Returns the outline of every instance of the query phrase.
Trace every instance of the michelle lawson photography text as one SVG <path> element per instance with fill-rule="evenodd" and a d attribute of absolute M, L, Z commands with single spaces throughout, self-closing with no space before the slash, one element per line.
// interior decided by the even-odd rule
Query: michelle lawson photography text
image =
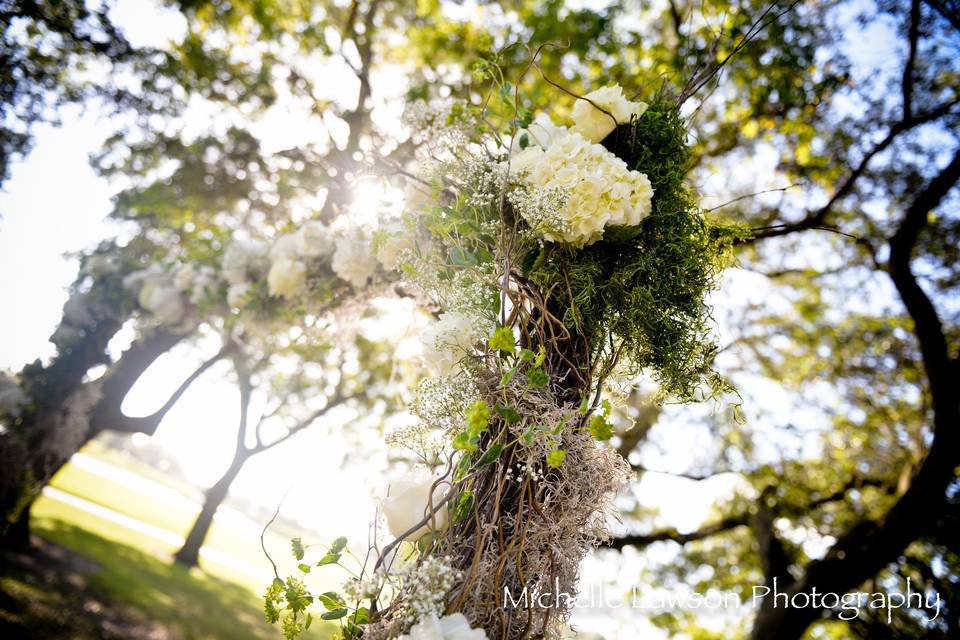
<path fill-rule="evenodd" d="M 576 594 L 565 592 L 557 585 L 554 591 L 535 591 L 525 587 L 518 593 L 511 593 L 506 587 L 503 592 L 503 606 L 513 608 L 523 607 L 558 608 L 629 608 L 651 611 L 691 610 L 716 611 L 745 608 L 759 609 L 765 598 L 771 598 L 773 608 L 818 609 L 831 609 L 840 620 L 854 620 L 864 609 L 885 610 L 888 624 L 899 609 L 921 610 L 925 615 L 925 622 L 931 622 L 940 618 L 941 596 L 937 591 L 916 591 L 909 577 L 900 589 L 839 593 L 818 591 L 815 587 L 808 591 L 794 592 L 780 591 L 779 582 L 775 577 L 772 586 L 753 585 L 747 597 L 736 591 L 709 590 L 705 593 L 659 590 L 643 593 L 636 589 L 624 593 L 601 586 Z"/>

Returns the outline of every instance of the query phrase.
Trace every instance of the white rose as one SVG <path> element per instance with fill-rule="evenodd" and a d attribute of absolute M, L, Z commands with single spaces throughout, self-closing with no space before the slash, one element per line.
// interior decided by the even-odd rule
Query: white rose
<path fill-rule="evenodd" d="M 393 482 L 390 487 L 389 496 L 384 500 L 383 507 L 389 530 L 395 537 L 399 537 L 413 528 L 426 518 L 428 511 L 439 506 L 446 492 L 447 483 L 441 481 L 432 491 L 432 508 L 430 504 L 430 492 L 437 478 L 423 475 Z M 407 536 L 407 538 L 415 540 L 432 531 L 440 531 L 447 526 L 447 509 L 444 505 L 438 509 L 428 521 Z"/>
<path fill-rule="evenodd" d="M 398 640 L 487 640 L 487 636 L 484 630 L 471 628 L 469 623 L 464 615 L 459 612 L 439 618 L 432 615 L 422 620 L 412 627 L 409 633 L 400 636 Z"/>
<path fill-rule="evenodd" d="M 288 298 L 292 298 L 298 295 L 306 285 L 306 277 L 307 269 L 303 262 L 284 257 L 273 262 L 267 278 L 270 295 Z"/>
<path fill-rule="evenodd" d="M 228 305 L 232 308 L 243 308 L 249 301 L 248 295 L 250 291 L 251 285 L 247 282 L 230 285 L 227 292 L 227 299 Z"/>
<path fill-rule="evenodd" d="M 376 264 L 373 258 L 369 242 L 358 234 L 349 236 L 338 239 L 332 261 L 331 266 L 336 275 L 356 288 L 364 287 L 368 280 L 375 272 Z"/>
<path fill-rule="evenodd" d="M 647 107 L 646 103 L 628 101 L 623 95 L 623 89 L 618 85 L 614 85 L 595 90 L 584 97 L 590 100 L 579 99 L 575 102 L 572 113 L 572 118 L 574 122 L 573 130 L 578 132 L 591 142 L 599 143 L 619 124 L 624 124 L 629 122 L 632 116 L 640 117 Z M 607 113 L 596 107 L 604 109 Z"/>
<path fill-rule="evenodd" d="M 322 222 L 316 221 L 311 221 L 304 224 L 298 231 L 296 235 L 297 249 L 301 256 L 313 258 L 320 258 L 329 255 L 333 250 L 333 242 L 328 229 Z"/>

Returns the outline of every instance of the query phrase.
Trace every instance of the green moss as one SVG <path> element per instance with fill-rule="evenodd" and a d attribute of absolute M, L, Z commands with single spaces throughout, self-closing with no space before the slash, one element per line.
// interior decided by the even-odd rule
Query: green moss
<path fill-rule="evenodd" d="M 624 346 L 622 355 L 637 367 L 650 370 L 666 393 L 682 400 L 692 399 L 705 387 L 719 392 L 724 385 L 710 367 L 716 348 L 710 332 L 710 310 L 704 301 L 728 259 L 728 247 L 739 230 L 707 222 L 685 181 L 689 160 L 685 126 L 672 101 L 656 101 L 640 118 L 619 127 L 602 143 L 631 167 L 647 175 L 654 189 L 651 214 L 638 227 L 608 229 L 603 239 L 581 250 L 548 244 L 530 277 L 542 285 L 568 281 L 572 293 L 563 312 L 564 323 L 588 339 L 593 354 L 609 341 L 609 333 Z"/>

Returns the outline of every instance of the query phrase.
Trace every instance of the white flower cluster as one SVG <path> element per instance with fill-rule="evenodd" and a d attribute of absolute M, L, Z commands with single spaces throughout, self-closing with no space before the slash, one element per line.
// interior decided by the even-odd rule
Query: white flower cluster
<path fill-rule="evenodd" d="M 402 566 L 397 573 L 402 582 L 405 593 L 404 604 L 412 615 L 412 620 L 425 621 L 443 614 L 445 596 L 462 577 L 460 573 L 452 568 L 448 558 L 441 558 L 431 555 L 423 558 L 419 563 L 410 562 Z M 433 636 L 422 636 L 426 638 Z"/>
<path fill-rule="evenodd" d="M 605 227 L 609 225 L 633 226 L 639 224 L 650 212 L 653 193 L 649 179 L 644 174 L 628 169 L 627 164 L 599 144 L 592 143 L 577 132 L 569 132 L 564 136 L 557 136 L 546 150 L 535 144 L 514 156 L 512 167 L 524 175 L 528 183 L 533 186 L 532 197 L 538 197 L 538 190 L 549 190 L 552 198 L 557 190 L 566 191 L 567 195 L 564 206 L 558 213 L 563 223 L 551 227 L 542 215 L 527 220 L 532 226 L 544 225 L 538 229 L 546 239 L 557 242 L 565 242 L 580 247 L 592 243 L 601 238 Z M 518 207 L 521 214 L 537 210 L 536 205 Z"/>
<path fill-rule="evenodd" d="M 554 124 L 542 113 L 527 130 L 519 133 L 517 140 L 524 138 L 531 144 L 511 157 L 511 168 L 522 175 L 532 189 L 527 192 L 519 191 L 512 195 L 511 203 L 522 217 L 546 239 L 581 247 L 599 240 L 608 225 L 636 226 L 650 213 L 653 192 L 648 176 L 628 168 L 626 163 L 598 143 L 615 128 L 616 124 L 629 122 L 632 117 L 639 117 L 646 109 L 646 104 L 629 102 L 623 97 L 621 87 L 615 86 L 597 90 L 586 97 L 615 116 L 616 120 L 583 99 L 576 101 L 573 112 L 574 125 L 568 130 Z"/>
<path fill-rule="evenodd" d="M 411 628 L 409 633 L 400 636 L 398 640 L 487 640 L 487 636 L 484 630 L 471 628 L 469 622 L 462 613 L 455 613 L 444 617 L 431 616 L 422 620 Z"/>
<path fill-rule="evenodd" d="M 212 269 L 208 267 L 196 269 L 191 265 L 183 265 L 174 272 L 169 272 L 156 264 L 144 269 L 130 273 L 123 280 L 124 287 L 131 291 L 136 292 L 138 304 L 159 323 L 166 326 L 177 326 L 183 322 L 186 312 L 185 297 L 195 304 L 216 289 L 217 279 Z"/>
<path fill-rule="evenodd" d="M 306 291 L 311 268 L 320 261 L 328 261 L 334 275 L 358 288 L 365 285 L 376 269 L 369 242 L 359 230 L 336 236 L 323 222 L 311 221 L 301 226 L 296 232 L 280 235 L 270 243 L 262 240 L 237 237 L 228 244 L 220 259 L 219 269 L 186 263 L 169 270 L 157 264 L 129 274 L 124 278 L 124 287 L 136 293 L 139 306 L 161 325 L 176 326 L 185 319 L 188 303 L 196 305 L 215 300 L 225 282 L 227 305 L 233 309 L 241 309 L 249 304 L 256 283 L 265 283 L 269 295 L 287 300 L 296 299 Z"/>

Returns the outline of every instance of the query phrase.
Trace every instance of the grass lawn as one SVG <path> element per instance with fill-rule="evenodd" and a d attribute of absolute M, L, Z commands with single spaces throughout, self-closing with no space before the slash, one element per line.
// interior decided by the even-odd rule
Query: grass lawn
<path fill-rule="evenodd" d="M 7 574 L 0 578 L 4 598 L 16 600 L 15 615 L 0 611 L 0 618 L 9 625 L 12 617 L 30 634 L 7 637 L 90 639 L 114 636 L 103 633 L 83 612 L 98 613 L 102 606 L 90 602 L 108 603 L 112 609 L 130 610 L 123 616 L 124 624 L 133 628 L 148 626 L 152 628 L 143 637 L 157 637 L 159 629 L 165 638 L 191 640 L 280 640 L 280 630 L 264 623 L 260 598 L 243 586 L 210 576 L 202 572 L 171 565 L 149 551 L 138 547 L 142 541 L 134 539 L 128 544 L 122 544 L 63 520 L 40 517 L 35 520 L 35 530 L 42 537 L 77 553 L 91 561 L 91 570 L 84 577 L 83 589 L 94 599 L 77 606 L 78 590 L 76 578 L 67 582 L 63 588 L 38 588 L 30 577 Z M 306 637 L 315 640 L 329 638 L 334 628 L 330 624 L 313 627 Z M 131 631 L 129 636 L 122 634 L 118 637 L 142 637 Z"/>
<path fill-rule="evenodd" d="M 69 562 L 62 567 L 53 561 L 46 570 L 6 568 L 0 576 L 0 637 L 89 640 L 109 638 L 179 640 L 281 640 L 280 628 L 269 626 L 263 619 L 261 595 L 269 582 L 268 564 L 259 546 L 259 532 L 230 520 L 214 524 L 205 549 L 216 552 L 201 558 L 202 569 L 188 570 L 172 564 L 171 558 L 177 547 L 168 535 L 159 535 L 152 530 L 139 531 L 110 514 L 63 497 L 44 495 L 33 506 L 32 529 L 38 536 L 60 547 Z M 103 476 L 75 465 L 67 465 L 51 482 L 55 488 L 170 533 L 184 537 L 196 514 L 196 507 L 179 499 L 141 493 L 137 483 Z M 288 564 L 289 536 L 273 534 L 267 543 L 281 564 Z M 314 640 L 329 638 L 337 626 L 317 620 L 305 637 Z M 310 585 L 321 591 L 339 586 L 344 576 L 314 576 L 328 585 Z M 86 568 L 76 572 L 69 565 L 83 564 Z"/>

